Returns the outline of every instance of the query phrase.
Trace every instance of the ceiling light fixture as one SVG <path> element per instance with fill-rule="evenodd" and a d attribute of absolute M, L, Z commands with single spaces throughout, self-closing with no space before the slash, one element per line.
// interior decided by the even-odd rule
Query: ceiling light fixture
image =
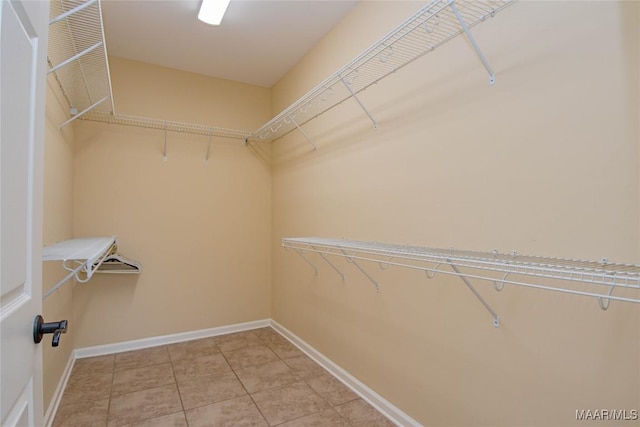
<path fill-rule="evenodd" d="M 229 4 L 230 0 L 202 0 L 201 8 L 198 15 L 198 19 L 208 24 L 213 25 L 220 25 L 222 19 L 224 15 Z"/>

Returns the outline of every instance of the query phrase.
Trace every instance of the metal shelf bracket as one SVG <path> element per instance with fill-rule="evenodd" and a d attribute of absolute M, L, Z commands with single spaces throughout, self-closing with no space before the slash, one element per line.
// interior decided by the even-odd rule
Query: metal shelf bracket
<path fill-rule="evenodd" d="M 320 253 L 321 256 L 323 260 L 329 264 L 333 269 L 335 271 L 341 276 L 343 283 L 345 280 L 345 275 L 342 273 L 340 271 L 328 258 L 326 254 L 322 253 Z"/>
<path fill-rule="evenodd" d="M 376 289 L 376 292 L 380 293 L 380 287 L 378 283 L 356 262 L 354 258 L 355 254 L 354 256 L 349 256 L 344 250 L 340 249 L 340 250 L 344 255 L 348 262 L 351 263 L 359 269 L 363 275 L 365 275 L 374 285 Z"/>
<path fill-rule="evenodd" d="M 318 268 L 303 254 L 301 250 L 297 249 L 294 249 L 294 251 L 306 261 L 314 270 L 316 275 L 318 274 Z"/>
<path fill-rule="evenodd" d="M 314 151 L 317 151 L 317 147 L 314 142 L 308 135 L 299 125 L 296 121 L 293 116 L 291 116 L 286 120 L 290 120 L 301 133 L 305 138 L 313 147 Z"/>
<path fill-rule="evenodd" d="M 495 83 L 495 74 L 489 64 L 486 58 L 480 49 L 479 45 L 478 45 L 461 15 L 459 11 L 452 0 L 449 5 L 456 17 L 458 21 L 466 36 L 472 45 L 476 53 L 486 69 L 489 74 L 489 84 L 492 85 Z"/>
<path fill-rule="evenodd" d="M 373 124 L 373 128 L 377 130 L 377 122 L 369 112 L 353 90 L 350 85 L 351 84 L 346 81 L 345 81 L 344 77 L 340 77 L 340 79 L 351 95 L 354 98 L 361 108 L 369 118 Z"/>
<path fill-rule="evenodd" d="M 213 129 L 212 129 L 210 134 L 209 135 L 207 149 L 205 157 L 205 162 L 204 160 L 205 165 L 208 165 L 209 163 L 210 151 Z"/>
<path fill-rule="evenodd" d="M 497 328 L 500 326 L 499 316 L 496 313 L 488 304 L 486 301 L 478 292 L 468 280 L 460 271 L 454 264 L 449 263 L 449 266 L 457 273 L 459 277 L 471 291 L 487 310 L 491 315 L 493 319 L 493 326 Z"/>
<path fill-rule="evenodd" d="M 163 156 L 163 160 L 166 161 L 168 160 L 167 145 L 167 125 L 165 120 L 164 125 L 164 141 Z"/>

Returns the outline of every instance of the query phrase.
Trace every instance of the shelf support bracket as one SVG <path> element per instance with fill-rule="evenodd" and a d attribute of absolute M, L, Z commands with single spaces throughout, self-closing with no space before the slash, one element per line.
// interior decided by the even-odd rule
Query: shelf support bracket
<path fill-rule="evenodd" d="M 80 117 L 98 105 L 110 98 L 110 96 L 108 95 L 96 102 L 82 111 L 78 113 L 60 125 L 59 129 L 65 128 L 64 127 L 76 119 Z"/>
<path fill-rule="evenodd" d="M 352 263 L 355 266 L 360 270 L 362 274 L 366 276 L 374 285 L 376 289 L 377 294 L 378 293 L 380 292 L 380 288 L 378 283 L 358 264 L 353 257 L 349 256 L 344 250 L 340 249 L 346 258 L 348 262 Z"/>
<path fill-rule="evenodd" d="M 466 36 L 472 45 L 477 54 L 490 76 L 489 81 L 490 85 L 493 85 L 495 82 L 495 75 L 488 62 L 486 58 L 480 49 L 479 46 L 475 40 L 468 27 L 454 3 L 455 2 L 450 2 L 449 5 L 455 15 L 463 30 Z"/>
<path fill-rule="evenodd" d="M 484 299 L 477 291 L 463 274 L 457 267 L 455 264 L 449 263 L 450 267 L 456 272 L 458 276 L 478 299 L 489 312 L 493 318 L 493 323 L 494 327 L 498 328 L 500 326 L 499 317 L 496 313 L 488 304 Z"/>
<path fill-rule="evenodd" d="M 75 269 L 70 271 L 70 273 L 62 279 L 52 288 L 44 294 L 42 299 L 43 301 L 45 300 L 52 294 L 56 291 L 69 280 L 74 276 L 78 274 L 85 266 L 85 262 Z"/>
<path fill-rule="evenodd" d="M 164 141 L 163 156 L 163 160 L 166 161 L 168 160 L 167 151 L 167 123 L 165 119 L 164 124 Z"/>
<path fill-rule="evenodd" d="M 328 258 L 326 254 L 321 252 L 318 252 L 324 261 L 328 263 L 332 268 L 335 271 L 341 276 L 343 283 L 345 280 L 345 275 L 342 273 L 340 271 Z M 312 246 L 313 249 L 317 251 L 317 249 L 316 248 Z"/>
<path fill-rule="evenodd" d="M 294 248 L 294 251 L 304 259 L 314 270 L 316 275 L 318 274 L 318 268 L 304 255 L 302 251 L 296 248 Z"/>
<path fill-rule="evenodd" d="M 315 151 L 317 151 L 317 147 L 314 142 L 308 135 L 298 124 L 293 117 L 290 116 L 289 118 L 296 127 L 302 134 L 313 147 Z"/>
<path fill-rule="evenodd" d="M 348 83 L 345 81 L 343 77 L 340 77 L 340 79 L 350 93 L 351 95 L 357 102 L 361 108 L 369 118 L 373 124 L 373 128 L 377 130 L 377 122 L 365 107 Z"/>
<path fill-rule="evenodd" d="M 205 165 L 207 165 L 209 164 L 209 160 L 211 143 L 213 131 L 212 129 L 209 135 L 207 149 L 205 159 Z"/>

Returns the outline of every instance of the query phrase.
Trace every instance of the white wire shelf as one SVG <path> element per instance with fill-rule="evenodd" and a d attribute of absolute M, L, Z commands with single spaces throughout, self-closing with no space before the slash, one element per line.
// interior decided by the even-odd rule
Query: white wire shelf
<path fill-rule="evenodd" d="M 246 141 L 251 132 L 198 124 L 184 123 L 151 118 L 115 114 L 105 39 L 100 0 L 55 0 L 51 2 L 48 55 L 50 70 L 54 75 L 69 105 L 72 117 L 60 125 L 60 129 L 78 118 L 86 120 L 174 132 L 238 139 Z"/>
<path fill-rule="evenodd" d="M 101 9 L 100 0 L 52 0 L 50 10 L 49 41 L 47 53 L 49 65 L 49 74 L 53 73 L 69 105 L 72 117 L 59 127 L 62 127 L 91 110 L 113 113 L 114 109 Z"/>
<path fill-rule="evenodd" d="M 211 126 L 156 119 L 134 116 L 117 114 L 113 114 L 96 111 L 91 111 L 82 116 L 80 120 L 85 120 L 136 127 L 191 134 L 221 137 L 235 139 L 246 140 L 251 132 Z"/>
<path fill-rule="evenodd" d="M 59 282 L 47 292 L 43 295 L 43 300 L 53 293 L 71 278 L 75 276 L 79 282 L 84 282 L 88 281 L 108 256 L 116 253 L 117 249 L 117 240 L 115 235 L 110 237 L 101 237 L 79 238 L 63 241 L 43 248 L 42 253 L 43 261 L 62 261 L 64 269 L 70 272 L 66 277 Z"/>
<path fill-rule="evenodd" d="M 356 96 L 368 87 L 460 34 L 465 32 L 488 72 L 492 84 L 495 76 L 468 29 L 501 11 L 515 0 L 433 0 L 376 43 L 359 55 L 260 128 L 252 132 L 210 126 L 115 114 L 104 33 L 100 0 L 54 0 L 51 4 L 48 56 L 50 68 L 70 106 L 72 117 L 60 125 L 61 128 L 79 118 L 94 121 L 161 130 L 245 140 L 273 141 L 296 129 L 300 130 L 308 141 L 315 147 L 314 143 L 300 126 L 350 98 L 354 98 L 377 127 L 376 121 Z"/>
<path fill-rule="evenodd" d="M 498 317 L 488 306 L 465 279 L 469 278 L 490 281 L 496 290 L 502 290 L 505 284 L 528 287 L 597 298 L 601 308 L 606 310 L 611 300 L 636 303 L 640 303 L 640 265 L 610 263 L 606 259 L 599 262 L 512 254 L 506 254 L 446 249 L 325 238 L 305 237 L 303 238 L 282 238 L 282 246 L 294 250 L 318 272 L 316 265 L 308 258 L 304 256 L 305 251 L 317 253 L 344 279 L 345 275 L 330 262 L 328 256 L 340 256 L 352 263 L 379 289 L 377 282 L 357 264 L 356 260 L 375 262 L 384 270 L 390 265 L 426 271 L 428 278 L 432 278 L 437 274 L 455 275 L 463 279 L 494 317 L 494 324 Z M 531 278 L 556 279 L 557 283 L 591 285 L 598 285 L 582 289 L 581 286 L 543 285 L 532 282 Z M 627 289 L 639 295 L 631 297 L 612 294 L 617 289 Z"/>
<path fill-rule="evenodd" d="M 301 126 L 352 97 L 359 103 L 376 127 L 376 122 L 358 99 L 356 95 L 370 86 L 462 33 L 466 33 L 490 75 L 490 84 L 494 82 L 494 75 L 469 32 L 468 29 L 484 21 L 510 4 L 514 0 L 433 0 L 384 37 L 326 79 L 271 120 L 252 133 L 250 139 L 267 140 L 275 140 L 297 128 L 302 131 Z M 313 144 L 307 135 L 303 135 Z"/>

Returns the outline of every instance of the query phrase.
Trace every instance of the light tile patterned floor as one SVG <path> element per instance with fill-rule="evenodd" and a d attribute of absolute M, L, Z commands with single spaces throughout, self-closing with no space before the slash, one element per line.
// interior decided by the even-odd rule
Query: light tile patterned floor
<path fill-rule="evenodd" d="M 255 330 L 117 354 L 77 360 L 69 380 L 54 422 L 54 427 L 85 426 L 190 427 L 211 426 L 221 427 L 262 426 L 305 427 L 321 426 L 334 427 L 348 426 L 389 427 L 393 424 L 271 328 Z"/>

